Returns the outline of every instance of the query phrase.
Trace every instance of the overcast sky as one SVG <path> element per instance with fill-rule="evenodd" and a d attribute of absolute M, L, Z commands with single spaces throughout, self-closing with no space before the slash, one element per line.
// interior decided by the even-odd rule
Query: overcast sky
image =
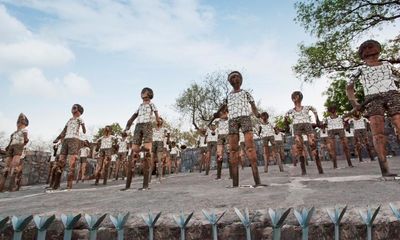
<path fill-rule="evenodd" d="M 70 108 L 75 103 L 79 103 L 85 107 L 84 120 L 91 131 L 110 123 L 117 122 L 124 126 L 141 101 L 140 92 L 143 87 L 151 87 L 155 92 L 154 102 L 162 116 L 177 123 L 180 115 L 174 111 L 173 104 L 180 93 L 194 81 L 200 81 L 206 73 L 221 69 L 237 69 L 243 72 L 245 88 L 253 89 L 254 99 L 260 100 L 263 107 L 283 113 L 293 106 L 289 96 L 294 89 L 304 91 L 304 104 L 316 106 L 322 116 L 324 98 L 322 94 L 328 84 L 323 78 L 312 84 L 303 84 L 295 78 L 291 68 L 298 58 L 297 43 L 314 41 L 302 28 L 293 21 L 295 17 L 294 1 L 264 1 L 224 0 L 214 1 L 178 0 L 174 1 L 148 0 L 91 1 L 69 0 L 42 0 L 8 1 L 0 0 L 0 130 L 8 135 L 15 130 L 15 122 L 20 112 L 25 113 L 30 120 L 29 132 L 31 139 L 52 140 L 61 130 L 71 115 Z"/>

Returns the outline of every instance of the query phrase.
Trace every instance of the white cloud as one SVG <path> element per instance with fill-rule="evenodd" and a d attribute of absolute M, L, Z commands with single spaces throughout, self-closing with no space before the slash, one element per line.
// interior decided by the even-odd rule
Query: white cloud
<path fill-rule="evenodd" d="M 153 62 L 164 62 L 180 67 L 184 61 L 186 68 L 192 68 L 200 72 L 205 72 L 219 67 L 223 64 L 227 64 L 248 70 L 252 75 L 265 79 L 271 78 L 275 79 L 294 78 L 291 68 L 292 63 L 283 56 L 279 49 L 282 45 L 278 42 L 274 42 L 274 37 L 267 33 L 262 38 L 258 37 L 249 43 L 233 44 L 228 37 L 224 38 L 215 30 L 218 23 L 216 10 L 198 0 L 186 0 L 164 1 L 160 0 L 146 1 L 139 0 L 123 1 L 91 1 L 69 0 L 51 1 L 47 0 L 31 0 L 27 1 L 7 1 L 11 4 L 31 8 L 51 16 L 51 21 L 42 23 L 38 35 L 57 39 L 99 51 L 131 53 L 135 58 L 145 60 L 149 59 Z M 241 22 L 248 22 L 246 26 L 251 27 L 252 20 L 235 19 L 228 11 L 226 18 Z M 251 19 L 252 15 L 243 19 Z M 67 56 L 64 60 L 71 60 Z M 274 65 L 273 68 L 264 67 Z M 293 55 L 293 59 L 297 58 Z"/>
<path fill-rule="evenodd" d="M 323 78 L 314 85 L 306 84 L 302 87 L 291 71 L 291 67 L 296 60 L 296 50 L 287 50 L 296 47 L 286 45 L 275 37 L 296 38 L 300 37 L 288 29 L 282 28 L 272 34 L 267 23 L 257 26 L 258 17 L 264 22 L 264 17 L 243 14 L 243 8 L 236 17 L 224 10 L 218 13 L 212 8 L 204 5 L 204 1 L 190 0 L 155 0 L 147 1 L 139 0 L 117 1 L 43 0 L 1 0 L 13 5 L 23 6 L 21 13 L 33 9 L 32 14 L 40 18 L 44 16 L 52 21 L 41 21 L 31 33 L 22 23 L 7 13 L 5 8 L 0 5 L 0 44 L 3 44 L 3 49 L 12 47 L 14 51 L 7 55 L 7 60 L 1 60 L 1 55 L 6 55 L 0 53 L 0 69 L 8 64 L 7 69 L 18 67 L 19 71 L 13 75 L 19 87 L 12 85 L 14 92 L 29 94 L 41 94 L 47 91 L 50 98 L 55 91 L 59 97 L 74 94 L 83 95 L 91 92 L 90 82 L 74 73 L 62 74 L 57 78 L 46 77 L 46 68 L 66 65 L 75 58 L 67 44 L 85 50 L 85 54 L 95 51 L 105 53 L 122 53 L 140 64 L 147 65 L 140 75 L 146 74 L 147 68 L 164 74 L 158 67 L 166 65 L 178 73 L 176 79 L 167 84 L 174 87 L 173 91 L 169 91 L 161 98 L 162 91 L 157 92 L 156 104 L 163 116 L 175 120 L 177 114 L 169 108 L 178 92 L 187 85 L 181 79 L 201 79 L 204 73 L 218 69 L 237 69 L 244 72 L 245 80 L 244 87 L 254 89 L 254 96 L 257 100 L 261 98 L 263 107 L 273 106 L 277 113 L 281 113 L 293 107 L 290 97 L 292 90 L 302 90 L 305 96 L 304 104 L 317 106 L 321 116 L 323 107 L 321 92 L 326 89 L 327 84 Z M 131 108 L 130 103 L 122 102 L 120 107 L 111 114 L 104 113 L 102 104 L 96 101 L 90 101 L 85 106 L 89 110 L 85 115 L 85 121 L 96 126 L 101 126 L 117 120 L 123 123 L 130 117 L 127 109 Z M 39 116 L 40 124 L 32 124 L 32 131 L 49 136 L 56 133 L 69 115 L 64 115 L 64 109 L 53 108 L 48 110 L 47 114 L 53 117 L 42 120 Z M 250 35 L 252 39 L 243 35 L 241 30 L 247 27 L 254 29 L 263 33 L 256 36 Z M 219 32 L 219 18 L 232 25 L 234 30 L 230 29 L 226 32 Z M 36 86 L 39 91 L 33 91 L 25 86 L 29 83 Z M 32 48 L 37 52 L 31 57 L 22 55 L 30 52 Z M 109 72 L 113 71 L 114 58 L 105 60 L 111 62 Z M 151 80 L 160 84 L 160 91 L 163 83 L 159 79 Z M 14 76 L 25 76 L 26 83 Z M 275 22 L 270 25 L 282 26 L 280 22 Z M 37 83 L 32 83 L 30 78 L 36 79 Z M 114 96 L 112 92 L 103 98 Z M 32 112 L 32 123 L 36 114 Z M 287 16 L 288 21 L 294 18 Z M 2 125 L 0 113 L 0 127 Z M 231 34 L 236 30 L 236 35 Z M 102 73 L 103 69 L 97 71 Z"/>
<path fill-rule="evenodd" d="M 216 31 L 217 20 L 215 10 L 202 4 L 198 1 L 183 0 L 179 1 L 131 1 L 124 3 L 113 1 L 95 2 L 69 1 L 41 1 L 31 0 L 25 6 L 53 15 L 55 19 L 51 24 L 43 26 L 40 32 L 41 35 L 59 39 L 88 48 L 103 52 L 122 52 L 130 54 L 136 59 L 154 64 L 166 63 L 178 69 L 194 69 L 193 74 L 197 75 L 223 68 L 242 70 L 246 79 L 245 86 L 255 89 L 255 99 L 262 99 L 265 105 L 270 105 L 274 102 L 280 102 L 281 111 L 291 108 L 290 93 L 299 87 L 300 83 L 296 80 L 290 68 L 296 57 L 288 59 L 280 50 L 281 45 L 271 34 L 267 34 L 252 41 L 235 44 L 229 37 L 225 37 Z M 315 98 L 321 99 L 319 94 Z M 252 26 L 250 20 L 248 26 Z"/>
<path fill-rule="evenodd" d="M 16 116 L 15 120 L 9 118 L 5 116 L 6 115 L 2 112 L 0 112 L 0 123 L 1 129 L 0 131 L 5 131 L 6 135 L 6 137 L 8 137 L 16 127 L 16 123 L 17 119 L 18 116 Z"/>
<path fill-rule="evenodd" d="M 11 91 L 15 94 L 32 95 L 49 97 L 77 95 L 86 95 L 92 92 L 90 84 L 88 80 L 74 73 L 69 73 L 60 79 L 49 80 L 45 75 L 44 70 L 51 69 L 55 67 L 62 67 L 66 65 L 75 58 L 72 51 L 59 41 L 48 41 L 45 37 L 35 34 L 28 30 L 26 26 L 17 19 L 9 14 L 4 6 L 0 4 L 0 73 L 4 73 L 11 82 Z"/>
<path fill-rule="evenodd" d="M 70 73 L 63 77 L 61 81 L 57 79 L 53 80 L 47 79 L 41 70 L 37 68 L 30 68 L 18 71 L 11 75 L 10 79 L 12 83 L 11 90 L 14 94 L 28 95 L 32 96 L 55 97 L 75 95 L 81 96 L 90 94 L 92 92 L 91 87 L 88 81 L 84 78 L 73 73 Z"/>
<path fill-rule="evenodd" d="M 56 17 L 50 24 L 42 27 L 42 35 L 54 36 L 64 39 L 73 41 L 87 46 L 106 51 L 122 51 L 135 49 L 140 51 L 141 47 L 146 46 L 145 51 L 157 46 L 161 45 L 174 48 L 182 42 L 192 38 L 198 38 L 212 32 L 210 32 L 213 22 L 213 9 L 200 6 L 197 1 L 179 1 L 166 2 L 164 1 L 135 1 L 123 2 L 111 1 L 93 2 L 71 1 L 39 1 L 17 2 L 13 1 L 9 4 L 20 4 L 46 13 Z"/>
<path fill-rule="evenodd" d="M 91 94 L 92 90 L 88 80 L 84 78 L 73 73 L 68 73 L 63 79 L 63 88 L 65 85 L 65 89 L 72 94 L 77 95 L 83 96 Z"/>
<path fill-rule="evenodd" d="M 131 54 L 134 58 L 153 63 L 166 63 L 170 65 L 193 69 L 198 73 L 208 72 L 223 67 L 245 69 L 251 76 L 260 79 L 268 79 L 281 80 L 293 78 L 290 62 L 285 59 L 279 51 L 279 43 L 271 36 L 267 34 L 248 43 L 234 44 L 231 39 L 222 35 L 216 31 L 217 22 L 215 9 L 196 0 L 156 1 L 112 1 L 88 2 L 75 0 L 63 1 L 46 1 L 33 0 L 17 2 L 12 0 L 11 4 L 19 4 L 51 15 L 54 20 L 49 24 L 45 24 L 41 27 L 40 35 L 58 39 L 103 52 L 122 52 Z"/>
<path fill-rule="evenodd" d="M 0 73 L 3 72 L 9 73 L 19 68 L 34 67 L 51 67 L 64 65 L 74 59 L 74 54 L 66 47 L 59 43 L 54 43 L 36 36 L 30 31 L 17 19 L 9 14 L 4 6 L 0 4 Z"/>
<path fill-rule="evenodd" d="M 31 32 L 25 28 L 25 26 L 16 19 L 12 17 L 7 13 L 6 8 L 2 5 L 0 5 L 0 31 L 1 41 L 6 42 L 10 42 L 18 40 L 23 40 L 23 39 L 31 37 Z"/>
<path fill-rule="evenodd" d="M 251 42 L 238 45 L 233 44 L 229 38 L 221 39 L 221 35 L 216 30 L 217 22 L 215 9 L 196 0 L 156 1 L 108 1 L 88 2 L 76 0 L 60 1 L 46 1 L 32 0 L 30 1 L 11 1 L 10 4 L 20 5 L 40 11 L 53 17 L 51 23 L 45 23 L 40 27 L 39 35 L 62 40 L 74 44 L 104 52 L 120 52 L 129 53 L 136 58 L 145 61 L 170 64 L 176 66 L 183 66 L 188 69 L 194 69 L 198 72 L 207 72 L 228 65 L 233 68 L 246 69 L 249 73 L 262 79 L 292 77 L 290 63 L 280 56 L 278 45 L 271 36 L 266 35 Z M 274 68 L 264 67 L 273 64 Z"/>
<path fill-rule="evenodd" d="M 42 36 L 61 39 L 89 48 L 106 52 L 130 52 L 136 56 L 180 64 L 182 60 L 189 64 L 209 63 L 207 55 L 218 56 L 224 46 L 212 40 L 214 35 L 214 10 L 209 7 L 200 5 L 198 1 L 180 0 L 176 1 L 128 1 L 123 3 L 115 1 L 90 2 L 76 1 L 47 1 L 9 2 L 13 4 L 21 4 L 27 7 L 35 9 L 55 17 L 51 24 L 43 25 L 40 32 Z M 213 63 L 221 58 L 213 58 Z"/>
<path fill-rule="evenodd" d="M 9 72 L 16 69 L 21 68 L 33 66 L 40 67 L 48 67 L 59 66 L 64 65 L 74 58 L 73 54 L 70 50 L 63 46 L 58 44 L 53 44 L 39 40 L 30 39 L 24 41 L 13 43 L 0 43 L 0 72 Z"/>
<path fill-rule="evenodd" d="M 16 72 L 11 75 L 10 79 L 12 83 L 12 92 L 18 94 L 29 95 L 52 96 L 56 96 L 57 92 L 56 91 L 56 84 L 46 79 L 46 78 L 40 69 L 36 68 L 32 68 L 28 69 L 21 70 Z"/>

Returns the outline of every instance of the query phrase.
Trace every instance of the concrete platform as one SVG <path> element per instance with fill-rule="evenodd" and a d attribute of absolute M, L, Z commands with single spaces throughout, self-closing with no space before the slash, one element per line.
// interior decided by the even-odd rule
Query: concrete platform
<path fill-rule="evenodd" d="M 323 162 L 325 174 L 319 175 L 313 162 L 307 167 L 308 175 L 304 177 L 300 175 L 300 167 L 285 165 L 285 172 L 280 173 L 277 166 L 271 166 L 269 173 L 263 173 L 263 167 L 259 168 L 262 183 L 268 186 L 257 188 L 244 187 L 232 189 L 227 170 L 223 170 L 223 180 L 214 180 L 216 172 L 212 170 L 209 176 L 198 173 L 179 174 L 168 176 L 160 185 L 154 178 L 149 191 L 139 191 L 142 181 L 141 176 L 133 180 L 133 189 L 125 192 L 118 191 L 124 186 L 124 181 L 112 181 L 106 186 L 92 186 L 93 181 L 78 184 L 70 191 L 46 193 L 43 186 L 24 187 L 20 192 L 8 192 L 0 194 L 0 215 L 5 216 L 34 214 L 47 215 L 55 214 L 59 217 L 61 213 L 87 213 L 91 214 L 129 212 L 131 216 L 128 225 L 132 235 L 127 239 L 146 239 L 147 230 L 140 215 L 148 212 L 148 208 L 153 212 L 163 211 L 157 226 L 156 239 L 178 239 L 179 232 L 172 218 L 182 210 L 186 213 L 195 212 L 188 234 L 187 239 L 209 239 L 210 227 L 201 213 L 201 209 L 213 209 L 217 212 L 228 210 L 226 214 L 221 220 L 221 239 L 244 239 L 244 230 L 233 210 L 234 206 L 240 209 L 249 208 L 255 224 L 255 239 L 269 239 L 272 230 L 267 212 L 268 208 L 284 208 L 317 207 L 317 212 L 312 221 L 315 228 L 310 228 L 310 235 L 325 237 L 309 239 L 332 239 L 332 235 L 328 229 L 334 230 L 324 209 L 333 207 L 348 205 L 349 210 L 344 219 L 356 227 L 340 239 L 365 239 L 362 221 L 358 213 L 358 209 L 366 209 L 367 205 L 375 207 L 382 204 L 382 209 L 376 221 L 386 229 L 388 221 L 392 226 L 387 229 L 387 233 L 375 236 L 375 239 L 400 239 L 400 228 L 387 204 L 392 201 L 400 208 L 400 180 L 381 178 L 378 161 L 359 163 L 353 158 L 354 168 L 348 168 L 345 161 L 339 161 L 339 169 L 333 169 L 330 162 Z M 282 239 L 300 239 L 300 228 L 291 212 L 282 234 Z M 246 168 L 240 171 L 240 185 L 253 185 L 251 169 Z M 110 239 L 110 234 L 115 234 L 108 219 L 104 224 L 105 230 L 99 235 L 100 239 Z M 400 157 L 389 158 L 392 173 L 400 173 Z M 87 236 L 86 230 L 83 221 L 77 228 L 76 236 Z M 61 236 L 59 226 L 54 229 L 54 236 Z M 388 234 L 397 234 L 398 238 L 388 238 Z M 322 231 L 326 231 L 326 237 Z"/>

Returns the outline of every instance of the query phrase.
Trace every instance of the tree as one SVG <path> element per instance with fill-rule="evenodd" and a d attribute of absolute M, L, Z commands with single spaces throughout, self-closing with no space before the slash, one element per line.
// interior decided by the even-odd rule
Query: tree
<path fill-rule="evenodd" d="M 200 106 L 205 100 L 206 96 L 206 92 L 204 88 L 198 84 L 194 83 L 190 85 L 190 87 L 185 90 L 184 91 L 176 100 L 175 106 L 178 111 L 179 112 L 183 114 L 183 116 L 190 117 L 192 123 L 196 124 L 196 122 L 198 122 L 202 119 L 200 111 L 201 107 Z"/>
<path fill-rule="evenodd" d="M 231 71 L 227 70 L 224 71 L 221 70 L 215 71 L 206 75 L 203 81 L 199 83 L 194 82 L 186 89 L 180 95 L 176 100 L 175 107 L 177 111 L 183 115 L 183 117 L 189 118 L 194 125 L 200 128 L 204 128 L 213 118 L 213 114 L 218 111 L 220 107 L 224 104 L 224 102 L 232 88 L 226 78 Z M 180 131 L 181 142 L 183 142 L 189 146 L 194 146 L 197 141 L 198 135 L 197 131 L 188 130 L 190 131 Z M 252 120 L 253 126 L 259 125 L 259 120 L 252 115 Z M 275 114 L 275 110 L 269 107 L 268 112 L 271 119 Z M 260 106 L 260 100 L 255 104 L 261 113 L 263 110 Z M 251 90 L 246 90 L 251 93 Z M 179 125 L 177 128 L 181 129 Z"/>
<path fill-rule="evenodd" d="M 327 98 L 324 104 L 326 108 L 333 105 L 337 106 L 337 113 L 340 115 L 347 113 L 347 112 L 352 110 L 352 106 L 349 101 L 346 95 L 346 91 L 347 81 L 344 79 L 339 79 L 332 81 L 332 82 L 328 88 L 323 94 L 323 95 L 327 96 Z M 357 81 L 355 86 L 356 92 L 356 96 L 359 101 L 362 102 L 364 101 L 364 93 L 362 87 L 362 85 L 358 82 Z M 326 117 L 328 113 L 324 113 L 324 117 Z"/>
<path fill-rule="evenodd" d="M 183 92 L 176 100 L 175 106 L 176 110 L 185 116 L 190 118 L 193 124 L 203 126 L 212 119 L 213 115 L 219 108 L 223 103 L 224 100 L 227 96 L 230 90 L 230 86 L 226 78 L 229 71 L 216 71 L 206 75 L 204 80 L 201 84 L 197 83 L 193 83 L 186 89 Z"/>
<path fill-rule="evenodd" d="M 373 30 L 377 30 L 390 23 L 396 25 L 400 18 L 400 0 L 362 0 L 358 1 L 348 0 L 311 0 L 303 2 L 298 1 L 295 5 L 298 14 L 295 19 L 302 27 L 318 40 L 314 43 L 307 46 L 303 43 L 299 44 L 300 54 L 299 58 L 293 69 L 297 76 L 299 78 L 306 82 L 311 82 L 323 76 L 330 78 L 331 84 L 323 94 L 328 97 L 324 106 L 337 105 L 339 115 L 351 110 L 351 106 L 346 96 L 345 92 L 346 80 L 354 69 L 362 64 L 354 45 L 355 42 Z M 398 36 L 382 44 L 383 50 L 380 57 L 394 63 L 400 63 L 399 59 L 393 59 L 400 49 L 400 37 L 399 33 L 394 33 Z M 356 87 L 356 96 L 361 103 L 364 99 L 364 95 L 360 83 Z"/>
<path fill-rule="evenodd" d="M 196 147 L 197 145 L 198 136 L 198 132 L 190 129 L 189 131 L 185 131 L 181 132 L 181 143 L 187 146 L 192 147 Z"/>
<path fill-rule="evenodd" d="M 123 130 L 119 124 L 120 123 L 114 123 L 110 125 L 111 127 L 112 132 L 110 133 L 113 135 L 121 135 Z M 95 142 L 102 137 L 104 129 L 104 126 L 103 128 L 99 128 L 97 132 L 94 136 L 93 138 L 93 142 Z"/>
<path fill-rule="evenodd" d="M 311 82 L 323 76 L 327 76 L 334 79 L 346 77 L 350 71 L 360 65 L 361 61 L 352 45 L 355 41 L 372 30 L 376 30 L 390 23 L 397 25 L 400 15 L 400 0 L 362 0 L 358 1 L 348 0 L 310 0 L 305 2 L 297 2 L 295 6 L 297 13 L 295 20 L 307 31 L 318 39 L 316 43 L 310 45 L 300 44 L 300 57 L 297 63 L 293 68 L 298 77 L 307 82 Z M 383 44 L 382 58 L 390 61 L 397 64 L 400 61 L 392 58 L 400 49 L 399 33 L 397 37 Z"/>
<path fill-rule="evenodd" d="M 195 147 L 197 142 L 198 135 L 197 131 L 194 131 L 191 129 L 187 131 L 182 131 L 182 127 L 181 124 L 175 125 L 171 122 L 164 120 L 164 127 L 169 131 L 171 135 L 171 139 L 169 140 L 172 140 L 181 145 L 185 145 L 189 147 Z"/>
<path fill-rule="evenodd" d="M 280 115 L 276 117 L 275 116 L 274 122 L 276 127 L 280 129 L 281 130 L 286 130 L 287 126 L 285 121 L 285 117 L 284 115 Z M 289 123 L 290 124 L 292 120 L 290 119 L 288 119 Z"/>
<path fill-rule="evenodd" d="M 27 149 L 31 151 L 48 152 L 52 152 L 53 150 L 53 145 L 51 142 L 43 140 L 42 138 L 37 138 L 35 139 L 30 139 L 30 140 L 27 145 Z"/>

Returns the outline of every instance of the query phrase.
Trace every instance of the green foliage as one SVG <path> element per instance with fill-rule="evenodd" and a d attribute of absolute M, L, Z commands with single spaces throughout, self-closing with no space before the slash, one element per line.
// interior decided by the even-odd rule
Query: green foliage
<path fill-rule="evenodd" d="M 278 128 L 283 130 L 284 129 L 286 128 L 285 119 L 286 118 L 282 115 L 275 117 L 275 121 L 274 122 L 276 127 L 278 127 Z M 289 119 L 290 122 L 288 123 L 290 124 L 292 120 L 293 119 Z"/>
<path fill-rule="evenodd" d="M 347 81 L 344 79 L 338 79 L 333 81 L 332 82 L 326 91 L 323 94 L 328 97 L 323 105 L 327 108 L 334 105 L 337 106 L 337 114 L 342 115 L 353 109 L 346 95 L 346 91 Z M 358 82 L 357 81 L 355 86 L 356 92 L 356 96 L 359 101 L 362 102 L 364 101 L 364 93 L 362 87 L 362 85 Z M 327 113 L 325 111 L 324 113 L 324 117 L 327 117 Z"/>
<path fill-rule="evenodd" d="M 353 69 L 361 64 L 361 60 L 358 57 L 357 51 L 352 44 L 357 40 L 366 35 L 370 30 L 379 29 L 388 24 L 396 24 L 400 18 L 400 5 L 399 1 L 380 0 L 362 1 L 342 0 L 310 0 L 306 1 L 298 1 L 295 5 L 297 12 L 297 16 L 294 20 L 306 29 L 309 33 L 317 38 L 317 42 L 307 46 L 302 43 L 299 45 L 300 51 L 300 57 L 297 63 L 293 68 L 298 77 L 305 81 L 311 82 L 324 75 L 335 79 L 339 77 L 344 77 L 348 74 L 348 70 Z M 390 60 L 393 62 L 399 62 L 392 59 L 399 49 L 399 37 L 383 44 L 382 58 Z"/>
<path fill-rule="evenodd" d="M 175 125 L 165 119 L 164 120 L 164 127 L 169 131 L 171 136 L 171 140 L 172 140 L 181 145 L 183 144 L 187 146 L 192 147 L 196 146 L 198 135 L 197 131 L 195 131 L 191 129 L 188 131 L 182 131 L 182 126 L 180 125 Z"/>
<path fill-rule="evenodd" d="M 110 125 L 112 130 L 112 135 L 121 135 L 123 131 L 123 130 L 119 124 L 120 123 L 114 123 Z M 93 138 L 94 143 L 95 142 L 101 137 L 102 137 L 104 129 L 104 126 L 103 128 L 99 128 L 97 132 Z"/>
<path fill-rule="evenodd" d="M 342 77 L 346 76 L 347 70 L 353 69 L 361 64 L 360 60 L 357 59 L 357 54 L 350 47 L 348 42 L 332 42 L 320 41 L 310 46 L 302 44 L 299 45 L 300 51 L 300 55 L 296 64 L 293 68 L 296 74 L 296 76 L 306 82 L 312 82 L 316 79 L 327 75 L 333 77 L 337 76 Z"/>
<path fill-rule="evenodd" d="M 299 78 L 306 82 L 311 82 L 324 76 L 330 78 L 332 82 L 324 94 L 327 98 L 325 105 L 326 107 L 334 104 L 338 107 L 338 113 L 342 114 L 352 109 L 345 93 L 346 83 L 350 73 L 358 66 L 362 64 L 357 52 L 357 44 L 372 30 L 379 30 L 388 25 L 397 25 L 400 18 L 400 1 L 382 0 L 359 1 L 347 0 L 308 0 L 306 1 L 298 1 L 295 5 L 297 12 L 296 22 L 300 24 L 309 33 L 318 39 L 315 43 L 308 45 L 301 43 L 299 45 L 300 52 L 298 61 L 293 69 L 297 76 Z M 381 59 L 387 60 L 393 63 L 398 63 L 399 59 L 393 59 L 400 49 L 400 43 L 399 32 L 397 32 L 395 38 L 386 42 L 382 43 Z M 360 103 L 364 100 L 364 95 L 361 86 L 358 82 L 356 85 L 356 95 Z"/>
<path fill-rule="evenodd" d="M 326 38 L 333 39 L 342 37 L 349 39 L 356 37 L 370 29 L 378 27 L 385 23 L 392 23 L 400 17 L 400 5 L 399 1 L 381 0 L 360 1 L 348 0 L 309 0 L 307 1 L 300 1 L 295 4 L 297 11 L 297 17 L 295 20 L 301 24 L 305 29 L 314 35 L 319 38 Z"/>
<path fill-rule="evenodd" d="M 191 118 L 198 119 L 199 117 L 196 113 L 200 107 L 201 102 L 205 101 L 205 92 L 206 92 L 204 88 L 196 83 L 193 83 L 176 99 L 176 106 L 177 110 L 185 115 L 190 115 Z"/>

